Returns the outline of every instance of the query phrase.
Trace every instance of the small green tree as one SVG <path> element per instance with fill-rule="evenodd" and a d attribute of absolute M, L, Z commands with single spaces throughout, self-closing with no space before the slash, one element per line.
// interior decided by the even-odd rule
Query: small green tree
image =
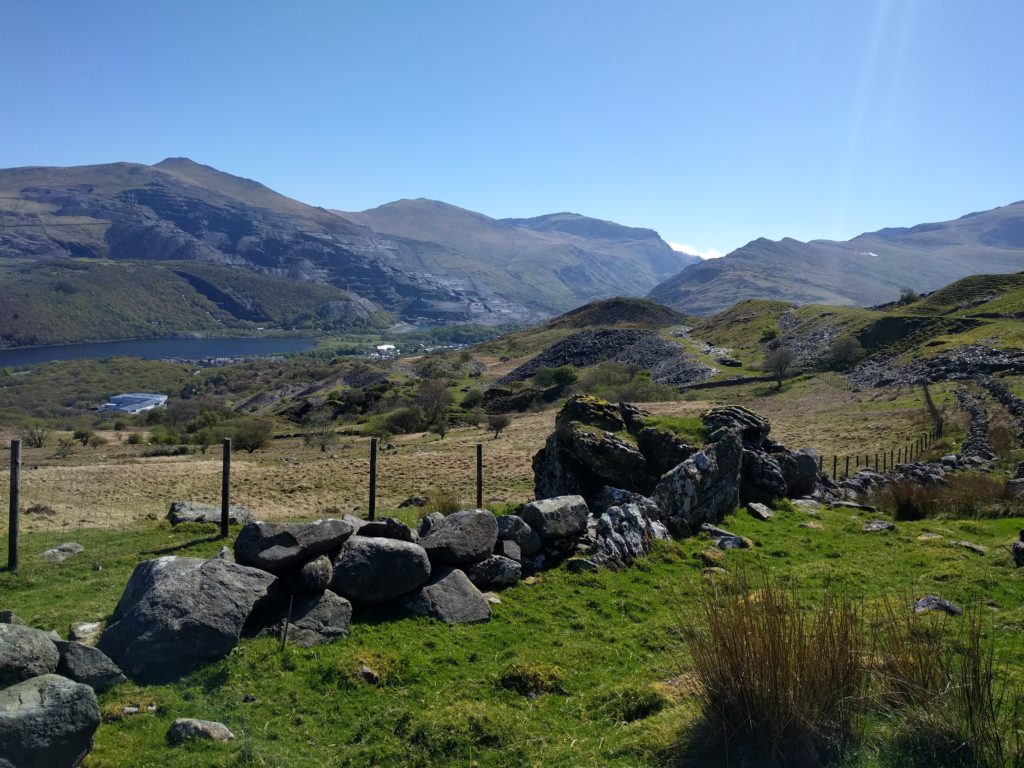
<path fill-rule="evenodd" d="M 87 429 L 78 429 L 73 432 L 73 439 L 84 446 L 88 445 L 95 433 L 91 430 Z"/>
<path fill-rule="evenodd" d="M 55 458 L 63 459 L 69 457 L 74 453 L 77 443 L 77 441 L 72 437 L 63 436 L 59 438 L 54 454 Z"/>
<path fill-rule="evenodd" d="M 841 335 L 834 340 L 830 346 L 829 355 L 832 364 L 837 367 L 842 368 L 852 365 L 864 357 L 865 351 L 860 342 L 852 336 L 848 335 Z"/>
<path fill-rule="evenodd" d="M 268 446 L 271 440 L 273 427 L 270 421 L 252 418 L 239 420 L 233 427 L 231 435 L 236 446 L 250 453 Z"/>
<path fill-rule="evenodd" d="M 908 287 L 902 287 L 900 290 L 900 295 L 897 303 L 902 306 L 904 306 L 915 302 L 920 299 L 920 295 L 913 289 Z"/>
<path fill-rule="evenodd" d="M 328 448 L 337 440 L 337 434 L 333 420 L 325 414 L 316 414 L 307 420 L 306 429 L 303 435 L 304 442 L 307 446 L 318 447 L 321 453 L 326 453 Z"/>
<path fill-rule="evenodd" d="M 489 430 L 494 431 L 494 439 L 497 439 L 501 432 L 512 424 L 512 416 L 509 414 L 492 414 L 487 417 L 486 422 Z"/>
<path fill-rule="evenodd" d="M 576 368 L 571 365 L 564 365 L 555 369 L 552 373 L 552 383 L 559 386 L 568 386 L 577 382 L 579 378 L 579 374 Z"/>

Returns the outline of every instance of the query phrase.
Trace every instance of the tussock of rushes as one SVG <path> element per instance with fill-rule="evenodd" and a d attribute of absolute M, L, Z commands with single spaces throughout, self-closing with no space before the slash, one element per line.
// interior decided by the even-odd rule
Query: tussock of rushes
<path fill-rule="evenodd" d="M 835 755 L 853 737 L 858 714 L 865 699 L 866 678 L 862 659 L 865 641 L 859 608 L 852 600 L 828 596 L 816 611 L 803 610 L 794 592 L 762 576 L 755 593 L 741 575 L 728 596 L 706 589 L 698 606 L 702 629 L 691 637 L 690 650 L 701 686 L 700 698 L 708 732 L 733 745 L 766 755 L 780 765 L 818 765 Z"/>
<path fill-rule="evenodd" d="M 981 617 L 975 611 L 958 618 L 916 615 L 907 611 L 905 602 L 886 601 L 874 629 L 874 674 L 881 703 L 899 726 L 898 749 L 918 765 L 990 768 L 1018 768 L 1024 765 L 1024 704 L 1020 687 L 1007 684 L 1005 673 L 996 662 L 993 643 L 985 643 Z M 955 622 L 952 632 L 947 631 L 950 622 Z"/>

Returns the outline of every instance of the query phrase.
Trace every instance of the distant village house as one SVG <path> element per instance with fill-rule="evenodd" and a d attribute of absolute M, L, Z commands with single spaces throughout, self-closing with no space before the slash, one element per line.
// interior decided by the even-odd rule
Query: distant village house
<path fill-rule="evenodd" d="M 136 414 L 166 405 L 169 396 L 163 394 L 147 393 L 128 393 L 112 396 L 108 402 L 103 405 L 102 410 L 121 413 Z"/>

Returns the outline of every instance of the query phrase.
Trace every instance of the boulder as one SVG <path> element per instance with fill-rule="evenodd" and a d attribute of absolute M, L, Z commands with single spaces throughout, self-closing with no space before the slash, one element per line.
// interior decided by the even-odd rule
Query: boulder
<path fill-rule="evenodd" d="M 623 565 L 631 564 L 634 560 L 648 554 L 651 540 L 667 538 L 668 533 L 665 527 L 659 522 L 649 520 L 638 505 L 628 504 L 618 507 L 609 507 L 596 522 L 596 551 L 602 562 Z"/>
<path fill-rule="evenodd" d="M 605 486 L 593 501 L 588 504 L 593 514 L 598 516 L 611 507 L 632 504 L 637 505 L 650 520 L 663 520 L 664 514 L 652 499 L 639 493 L 621 489 Z"/>
<path fill-rule="evenodd" d="M 405 499 L 398 505 L 400 509 L 415 507 L 425 507 L 429 500 L 425 497 L 420 495 L 414 495 Z"/>
<path fill-rule="evenodd" d="M 202 504 L 197 502 L 176 500 L 171 502 L 170 508 L 166 518 L 172 526 L 184 523 L 209 523 L 220 524 L 222 515 L 221 507 L 217 505 Z M 244 525 L 253 519 L 251 511 L 245 507 L 237 506 L 229 506 L 229 524 Z"/>
<path fill-rule="evenodd" d="M 742 452 L 740 499 L 741 503 L 769 503 L 777 499 L 786 497 L 788 487 L 782 470 L 776 457 L 762 451 L 744 448 Z"/>
<path fill-rule="evenodd" d="M 0 687 L 12 685 L 37 676 L 55 672 L 59 663 L 60 655 L 53 641 L 48 634 L 40 630 L 18 624 L 0 624 Z"/>
<path fill-rule="evenodd" d="M 30 678 L 0 691 L 0 768 L 73 768 L 79 764 L 92 747 L 92 738 L 100 722 L 100 713 L 96 695 L 92 688 L 53 673 Z"/>
<path fill-rule="evenodd" d="M 374 604 L 386 602 L 414 590 L 424 584 L 430 578 L 431 566 L 426 550 L 418 544 L 391 539 L 354 536 L 345 542 L 339 555 L 334 561 L 334 573 L 329 589 L 355 603 Z"/>
<path fill-rule="evenodd" d="M 755 502 L 751 502 L 746 505 L 748 511 L 753 518 L 763 521 L 768 521 L 774 516 L 774 512 L 770 508 L 763 504 Z"/>
<path fill-rule="evenodd" d="M 404 541 L 417 541 L 417 536 L 408 526 L 394 518 L 387 517 L 372 521 L 366 520 L 349 515 L 345 515 L 343 519 L 354 527 L 354 535 L 368 537 L 391 538 Z"/>
<path fill-rule="evenodd" d="M 676 535 L 689 535 L 706 522 L 717 523 L 726 514 L 733 511 L 739 502 L 740 468 L 743 449 L 737 432 L 716 432 L 712 441 L 703 451 L 698 452 L 663 477 L 651 497 L 665 515 L 665 521 L 670 531 Z"/>
<path fill-rule="evenodd" d="M 659 476 L 669 471 L 698 451 L 698 447 L 694 446 L 667 430 L 648 427 L 639 431 L 637 438 L 638 449 L 646 458 L 648 467 L 651 472 Z"/>
<path fill-rule="evenodd" d="M 438 512 L 434 512 L 426 515 L 421 519 L 418 529 L 418 534 L 421 538 L 429 533 L 430 530 L 439 524 L 444 521 L 444 515 Z"/>
<path fill-rule="evenodd" d="M 895 530 L 895 526 L 893 523 L 883 520 L 872 520 L 864 524 L 862 530 L 867 533 L 879 532 Z"/>
<path fill-rule="evenodd" d="M 426 584 L 405 600 L 403 605 L 406 610 L 416 615 L 429 617 L 448 623 L 475 623 L 490 620 L 490 604 L 480 591 L 475 587 L 463 571 L 459 570 L 439 569 Z"/>
<path fill-rule="evenodd" d="M 235 647 L 246 620 L 259 600 L 265 599 L 276 578 L 264 571 L 217 559 L 206 560 L 170 556 L 141 562 L 137 565 L 97 646 L 132 678 L 143 682 L 172 680 L 203 663 L 221 658 Z"/>
<path fill-rule="evenodd" d="M 127 680 L 120 668 L 97 648 L 86 646 L 73 641 L 57 641 L 55 644 L 60 655 L 57 673 L 72 680 L 89 686 L 98 693 Z"/>
<path fill-rule="evenodd" d="M 323 554 L 334 554 L 355 530 L 352 524 L 343 520 L 329 519 L 306 523 L 281 523 L 254 521 L 245 525 L 236 540 L 234 547 L 235 559 L 241 565 L 252 566 L 278 575 L 283 574 Z"/>
<path fill-rule="evenodd" d="M 84 551 L 84 546 L 75 542 L 65 542 L 54 548 L 42 552 L 39 556 L 48 561 L 55 564 L 64 562 L 71 557 Z"/>
<path fill-rule="evenodd" d="M 11 609 L 0 610 L 0 623 L 7 624 L 18 624 L 20 625 L 24 623 L 20 619 Z"/>
<path fill-rule="evenodd" d="M 499 539 L 496 543 L 493 552 L 497 555 L 510 559 L 518 563 L 523 559 L 521 548 L 515 541 Z"/>
<path fill-rule="evenodd" d="M 567 495 L 533 501 L 525 506 L 521 513 L 521 517 L 539 536 L 543 543 L 561 539 L 574 539 L 586 532 L 589 513 L 588 505 L 580 495 Z"/>
<path fill-rule="evenodd" d="M 77 622 L 70 625 L 68 635 L 68 639 L 89 647 L 93 647 L 98 643 L 102 630 L 102 622 Z"/>
<path fill-rule="evenodd" d="M 618 407 L 609 402 L 596 397 L 585 395 L 576 395 L 569 398 L 557 417 L 556 423 L 564 425 L 576 422 L 596 427 L 611 432 L 618 432 L 626 429 L 626 424 Z M 642 412 L 636 409 L 636 416 L 641 416 Z M 631 413 L 630 417 L 632 421 L 636 417 Z"/>
<path fill-rule="evenodd" d="M 914 602 L 913 607 L 914 614 L 929 611 L 936 611 L 945 613 L 952 616 L 960 616 L 963 610 L 951 602 L 941 597 L 934 595 L 927 595 Z"/>
<path fill-rule="evenodd" d="M 1011 551 L 1016 567 L 1024 567 L 1024 541 L 1014 541 L 1011 547 Z"/>
<path fill-rule="evenodd" d="M 330 559 L 324 554 L 303 565 L 288 581 L 286 587 L 289 592 L 300 595 L 308 595 L 321 594 L 328 588 L 333 576 L 333 566 Z"/>
<path fill-rule="evenodd" d="M 490 555 L 498 538 L 498 526 L 494 515 L 486 510 L 467 510 L 453 513 L 431 528 L 427 534 L 421 538 L 419 543 L 426 551 L 432 563 L 455 565 L 467 564 L 481 561 Z"/>
<path fill-rule="evenodd" d="M 284 623 L 288 619 L 287 641 L 297 646 L 306 648 L 335 641 L 347 637 L 352 615 L 352 605 L 348 600 L 332 592 L 328 591 L 321 594 L 296 599 L 293 603 L 289 621 L 286 604 L 278 605 L 275 611 L 261 617 L 262 626 L 258 634 L 280 637 L 284 629 Z"/>
<path fill-rule="evenodd" d="M 520 579 L 522 575 L 522 567 L 518 561 L 499 555 L 494 555 L 468 567 L 464 571 L 474 586 L 481 590 L 498 589 L 515 585 Z"/>
<path fill-rule="evenodd" d="M 519 546 L 522 556 L 529 557 L 538 553 L 542 546 L 540 536 L 519 515 L 502 515 L 496 517 L 499 533 L 499 539 L 513 542 Z"/>
<path fill-rule="evenodd" d="M 819 481 L 819 456 L 813 449 L 803 448 L 795 452 L 786 452 L 780 455 L 777 460 L 786 484 L 786 495 L 791 498 L 812 495 L 818 487 Z"/>
<path fill-rule="evenodd" d="M 167 741 L 172 746 L 176 746 L 192 740 L 206 740 L 218 742 L 229 742 L 234 740 L 235 736 L 224 724 L 219 722 L 192 718 L 179 718 L 173 722 L 167 734 Z"/>
<path fill-rule="evenodd" d="M 704 415 L 702 419 L 710 434 L 722 428 L 738 433 L 743 444 L 744 448 L 755 450 L 762 448 L 771 428 L 768 420 L 741 406 L 723 406 L 714 408 Z"/>

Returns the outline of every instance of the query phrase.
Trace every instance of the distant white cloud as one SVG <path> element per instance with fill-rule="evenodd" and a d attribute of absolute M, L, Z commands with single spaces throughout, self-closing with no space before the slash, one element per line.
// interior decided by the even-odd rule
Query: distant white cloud
<path fill-rule="evenodd" d="M 704 260 L 718 258 L 724 255 L 721 252 L 713 248 L 702 251 L 693 245 L 668 242 L 667 244 L 675 251 L 698 257 Z"/>

